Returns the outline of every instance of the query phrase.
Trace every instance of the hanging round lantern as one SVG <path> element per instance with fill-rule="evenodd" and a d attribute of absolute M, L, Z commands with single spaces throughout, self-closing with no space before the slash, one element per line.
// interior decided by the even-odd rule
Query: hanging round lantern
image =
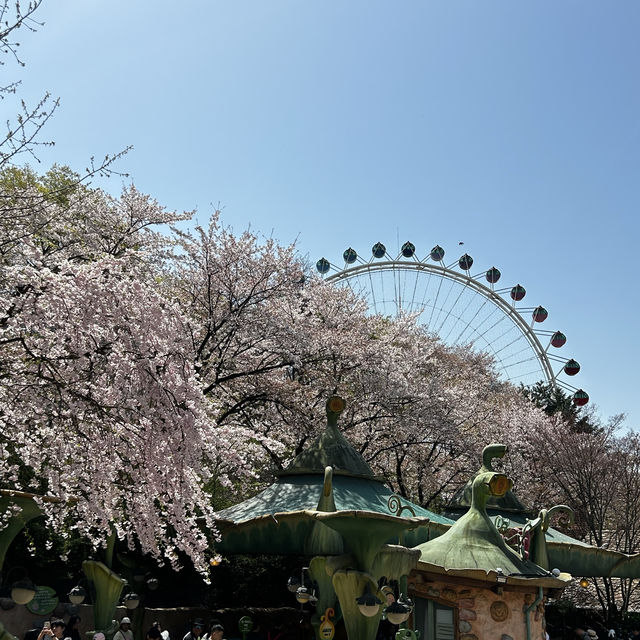
<path fill-rule="evenodd" d="M 565 335 L 561 331 L 556 331 L 551 338 L 551 345 L 556 348 L 560 348 L 565 344 L 567 339 Z"/>
<path fill-rule="evenodd" d="M 131 592 L 124 596 L 124 604 L 127 609 L 132 610 L 138 607 L 140 600 L 140 596 L 133 592 Z"/>
<path fill-rule="evenodd" d="M 490 268 L 486 273 L 486 279 L 489 283 L 493 284 L 497 283 L 501 276 L 501 272 L 495 267 Z"/>
<path fill-rule="evenodd" d="M 397 625 L 401 624 L 407 621 L 411 613 L 411 609 L 405 602 L 399 601 L 395 601 L 386 607 L 385 612 L 386 617 L 392 624 Z"/>
<path fill-rule="evenodd" d="M 386 248 L 382 243 L 378 242 L 372 248 L 372 253 L 375 258 L 383 258 L 386 252 Z"/>
<path fill-rule="evenodd" d="M 415 245 L 408 241 L 402 245 L 401 252 L 404 257 L 408 258 L 412 257 L 415 253 Z"/>
<path fill-rule="evenodd" d="M 297 589 L 295 597 L 298 603 L 303 604 L 308 603 L 311 599 L 311 594 L 305 586 L 301 586 Z"/>
<path fill-rule="evenodd" d="M 36 588 L 29 578 L 25 577 L 12 585 L 11 592 L 11 598 L 16 604 L 25 605 L 32 601 L 36 593 Z"/>
<path fill-rule="evenodd" d="M 444 258 L 445 252 L 443 248 L 438 245 L 437 245 L 431 249 L 430 256 L 434 261 L 440 261 Z"/>
<path fill-rule="evenodd" d="M 356 599 L 356 603 L 361 613 L 366 617 L 372 617 L 378 614 L 382 602 L 376 595 L 372 594 L 369 585 L 367 584 L 364 594 Z"/>
<path fill-rule="evenodd" d="M 466 271 L 469 271 L 473 263 L 473 258 L 467 254 L 466 253 L 462 256 L 461 256 L 459 260 L 459 264 L 460 268 Z"/>
<path fill-rule="evenodd" d="M 532 316 L 534 321 L 539 323 L 545 321 L 548 316 L 548 312 L 543 306 L 538 306 L 533 310 Z"/>
<path fill-rule="evenodd" d="M 579 406 L 583 406 L 587 404 L 589 400 L 588 394 L 582 389 L 578 389 L 573 396 L 572 400 L 574 405 Z"/>
<path fill-rule="evenodd" d="M 72 588 L 68 594 L 69 602 L 74 605 L 78 605 L 84 602 L 87 594 L 85 589 L 79 585 Z"/>
<path fill-rule="evenodd" d="M 518 284 L 512 288 L 510 293 L 510 297 L 515 301 L 519 301 L 523 299 L 526 294 L 526 289 L 519 284 Z"/>
<path fill-rule="evenodd" d="M 567 375 L 572 376 L 576 375 L 580 370 L 580 366 L 578 362 L 573 359 L 569 359 L 566 363 L 564 367 L 564 371 Z"/>
<path fill-rule="evenodd" d="M 330 264 L 324 257 L 317 261 L 316 266 L 317 270 L 322 274 L 324 274 L 328 272 L 330 268 Z"/>
<path fill-rule="evenodd" d="M 355 250 L 353 248 L 349 247 L 348 249 L 344 251 L 343 255 L 344 261 L 348 264 L 352 264 L 357 258 L 357 254 Z"/>

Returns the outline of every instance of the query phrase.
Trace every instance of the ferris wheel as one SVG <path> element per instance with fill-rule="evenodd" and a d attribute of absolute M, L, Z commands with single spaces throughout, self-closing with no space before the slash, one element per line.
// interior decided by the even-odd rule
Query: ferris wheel
<path fill-rule="evenodd" d="M 344 266 L 334 265 L 324 257 L 317 261 L 316 268 L 326 281 L 348 287 L 357 295 L 366 298 L 370 312 L 390 316 L 416 313 L 419 321 L 449 346 L 467 346 L 491 355 L 500 376 L 511 383 L 529 385 L 541 381 L 571 392 L 574 405 L 581 406 L 587 404 L 589 397 L 585 391 L 569 384 L 565 379 L 577 375 L 581 367 L 576 360 L 559 356 L 556 351 L 564 346 L 567 337 L 560 331 L 543 330 L 540 325 L 549 317 L 544 306 L 529 307 L 520 305 L 526 295 L 526 289 L 520 284 L 511 287 L 495 288 L 502 274 L 495 266 L 472 274 L 473 257 L 466 253 L 450 264 L 444 263 L 445 250 L 437 244 L 424 258 L 419 258 L 414 244 L 406 242 L 396 257 L 389 254 L 384 244 L 378 242 L 372 247 L 370 258 L 364 259 L 351 246 L 343 252 Z"/>

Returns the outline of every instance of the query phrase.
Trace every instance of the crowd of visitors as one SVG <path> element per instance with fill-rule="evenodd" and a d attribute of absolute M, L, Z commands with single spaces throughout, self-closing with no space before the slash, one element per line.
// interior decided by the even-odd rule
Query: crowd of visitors
<path fill-rule="evenodd" d="M 79 629 L 81 621 L 80 616 L 72 615 L 67 622 L 59 618 L 39 623 L 25 633 L 24 640 L 85 640 Z M 207 622 L 202 618 L 195 618 L 188 626 L 188 630 L 183 634 L 184 629 L 175 633 L 173 640 L 225 640 L 225 629 L 219 620 L 214 619 Z M 172 640 L 169 630 L 163 628 L 159 622 L 155 621 L 142 637 L 138 637 L 133 633 L 131 619 L 126 616 L 121 618 L 112 640 Z M 611 629 L 599 637 L 597 632 L 590 628 L 574 628 L 573 633 L 575 640 L 640 640 L 640 630 L 634 630 L 630 635 Z M 250 640 L 281 640 L 282 630 L 277 626 L 266 634 L 258 623 L 249 636 Z M 384 620 L 379 629 L 377 640 L 389 640 L 393 638 L 398 627 Z M 104 633 L 98 632 L 93 635 L 93 640 L 106 640 Z"/>
<path fill-rule="evenodd" d="M 36 622 L 33 628 L 28 630 L 24 636 L 24 640 L 83 640 L 79 627 L 81 619 L 78 615 L 72 615 L 66 623 L 61 619 L 57 618 L 49 621 Z M 208 624 L 201 618 L 196 618 L 185 635 L 180 634 L 173 640 L 224 640 L 224 626 L 217 620 L 213 620 Z M 159 622 L 153 622 L 152 626 L 146 631 L 144 638 L 137 638 L 131 628 L 131 619 L 126 615 L 119 621 L 118 628 L 114 635 L 112 640 L 171 640 L 169 631 L 162 628 Z M 93 640 L 106 640 L 104 633 L 98 632 L 93 635 Z"/>

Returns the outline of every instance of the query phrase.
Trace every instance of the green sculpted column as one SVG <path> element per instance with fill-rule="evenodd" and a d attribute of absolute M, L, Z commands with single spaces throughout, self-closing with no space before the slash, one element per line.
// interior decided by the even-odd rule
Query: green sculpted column
<path fill-rule="evenodd" d="M 40 507 L 34 500 L 32 495 L 19 492 L 14 492 L 4 491 L 0 496 L 0 513 L 4 516 L 8 513 L 8 521 L 6 526 L 0 530 L 0 570 L 2 570 L 3 563 L 8 549 L 10 545 L 19 532 L 25 527 L 28 522 L 38 516 L 42 515 L 42 511 Z"/>
<path fill-rule="evenodd" d="M 94 604 L 94 619 L 95 631 L 111 632 L 112 622 L 125 582 L 104 564 L 98 561 L 92 560 L 85 560 L 82 565 L 83 570 L 88 579 L 94 584 L 96 596 Z"/>

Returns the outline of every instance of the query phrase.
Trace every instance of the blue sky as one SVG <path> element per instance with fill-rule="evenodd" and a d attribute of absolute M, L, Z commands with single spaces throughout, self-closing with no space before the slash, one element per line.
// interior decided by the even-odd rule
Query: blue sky
<path fill-rule="evenodd" d="M 202 221 L 219 202 L 226 222 L 239 232 L 247 226 L 286 243 L 296 239 L 301 252 L 314 261 L 323 255 L 337 264 L 348 245 L 365 254 L 380 240 L 391 250 L 410 239 L 422 255 L 439 243 L 455 258 L 462 240 L 480 270 L 497 265 L 505 285 L 523 283 L 530 305 L 542 304 L 550 311 L 545 329 L 560 329 L 569 337 L 562 354 L 579 360 L 583 370 L 571 382 L 586 389 L 604 417 L 626 411 L 630 428 L 640 428 L 640 399 L 636 389 L 635 363 L 638 359 L 637 214 L 640 203 L 640 4 L 632 1 L 605 3 L 578 1 L 338 2 L 264 0 L 227 2 L 203 1 L 45 0 L 38 17 L 47 23 L 34 34 L 21 33 L 23 70 L 9 64 L 2 68 L 3 78 L 22 78 L 21 96 L 33 103 L 46 89 L 61 98 L 61 106 L 44 133 L 57 144 L 39 153 L 43 169 L 56 160 L 81 170 L 90 158 L 134 146 L 117 168 L 130 173 L 136 185 L 170 208 L 197 209 Z M 11 115 L 13 105 L 6 99 L 0 106 L 4 120 Z M 120 178 L 106 183 L 108 190 L 119 191 Z"/>

